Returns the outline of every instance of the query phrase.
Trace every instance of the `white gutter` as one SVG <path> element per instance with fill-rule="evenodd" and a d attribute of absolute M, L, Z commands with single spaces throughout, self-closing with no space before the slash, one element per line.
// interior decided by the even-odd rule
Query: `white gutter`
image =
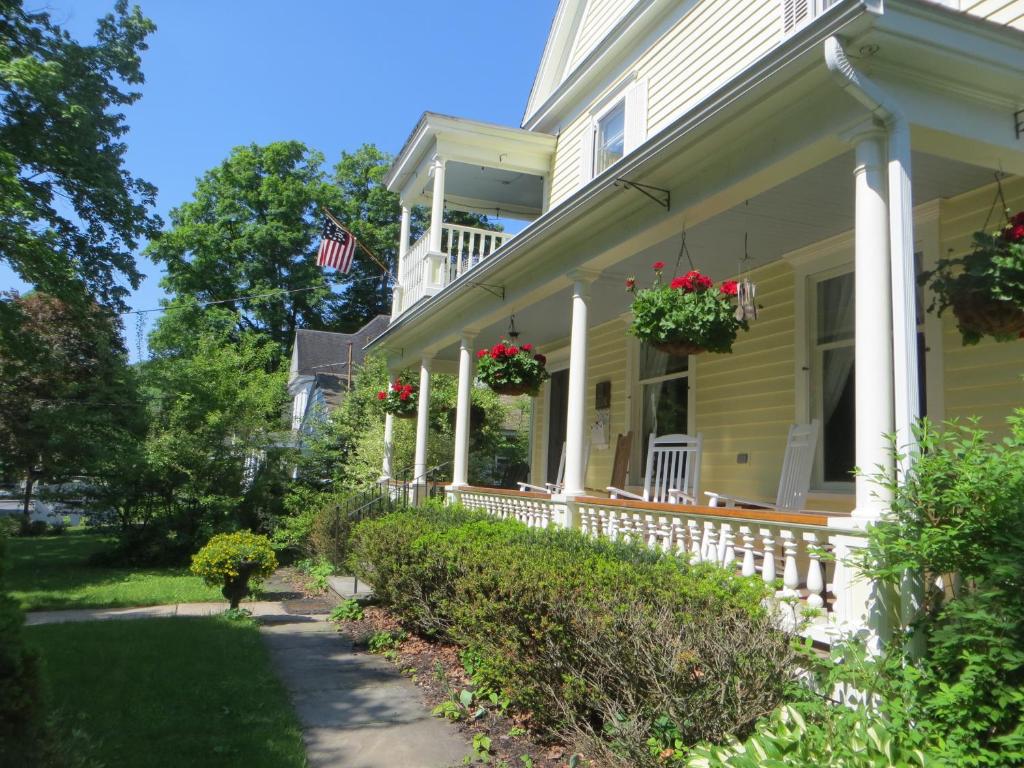
<path fill-rule="evenodd" d="M 830 72 L 847 93 L 866 107 L 885 126 L 888 136 L 888 194 L 893 332 L 895 429 L 900 450 L 906 456 L 900 464 L 905 471 L 916 444 L 911 425 L 920 417 L 919 398 L 916 304 L 916 279 L 913 240 L 913 214 L 911 194 L 911 146 L 909 125 L 903 112 L 892 96 L 854 67 L 848 59 L 840 42 L 834 35 L 824 41 L 825 61 Z"/>

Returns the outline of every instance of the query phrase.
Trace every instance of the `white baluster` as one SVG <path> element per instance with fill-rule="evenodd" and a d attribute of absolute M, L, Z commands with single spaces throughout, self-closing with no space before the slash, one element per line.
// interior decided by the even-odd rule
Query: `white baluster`
<path fill-rule="evenodd" d="M 743 544 L 743 555 L 741 573 L 744 577 L 749 577 L 755 575 L 754 542 L 754 538 L 750 526 L 740 526 L 740 532 Z"/>
<path fill-rule="evenodd" d="M 717 562 L 717 540 L 715 527 L 713 521 L 705 521 L 704 526 L 704 536 L 702 544 L 702 560 L 706 562 Z"/>
<path fill-rule="evenodd" d="M 690 551 L 692 555 L 692 559 L 696 562 L 702 562 L 702 553 L 700 531 L 696 520 L 688 518 L 687 523 L 690 545 Z"/>
<path fill-rule="evenodd" d="M 821 609 L 825 603 L 822 594 L 824 587 L 824 581 L 821 560 L 821 554 L 818 536 L 812 532 L 804 533 L 803 537 L 806 542 L 809 560 L 806 583 L 808 591 L 807 604 L 809 608 Z"/>
<path fill-rule="evenodd" d="M 789 597 L 798 595 L 799 577 L 797 562 L 798 543 L 792 530 L 783 529 L 781 533 L 784 553 L 783 591 L 785 596 Z"/>
<path fill-rule="evenodd" d="M 773 584 L 776 578 L 776 569 L 775 546 L 774 532 L 770 529 L 762 529 L 761 534 L 763 551 L 762 578 L 765 583 L 769 585 Z"/>
<path fill-rule="evenodd" d="M 719 562 L 724 568 L 729 569 L 734 568 L 735 556 L 735 540 L 731 524 L 723 524 L 721 528 L 721 542 L 720 547 L 721 557 Z"/>

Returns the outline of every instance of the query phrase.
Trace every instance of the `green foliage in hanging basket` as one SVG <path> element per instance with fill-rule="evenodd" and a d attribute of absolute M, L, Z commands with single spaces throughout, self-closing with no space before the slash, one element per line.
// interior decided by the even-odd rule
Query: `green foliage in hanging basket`
<path fill-rule="evenodd" d="M 739 318 L 735 301 L 737 293 L 737 281 L 725 281 L 716 287 L 710 278 L 694 270 L 667 283 L 662 281 L 663 261 L 652 264 L 656 277 L 651 288 L 637 289 L 635 277 L 626 279 L 626 289 L 635 294 L 632 305 L 633 319 L 630 332 L 642 340 L 671 353 L 678 349 L 692 355 L 702 351 L 729 353 L 740 329 L 748 330 L 747 321 Z"/>
<path fill-rule="evenodd" d="M 410 418 L 416 415 L 418 407 L 418 389 L 412 384 L 396 379 L 388 388 L 377 393 L 378 400 L 382 403 L 385 412 L 400 418 Z"/>
<path fill-rule="evenodd" d="M 482 349 L 477 352 L 478 363 L 477 376 L 479 380 L 500 394 L 536 396 L 542 383 L 550 377 L 546 369 L 546 357 L 535 350 L 532 344 L 526 343 L 518 346 L 503 339 L 489 349 Z"/>
<path fill-rule="evenodd" d="M 921 274 L 921 282 L 928 285 L 935 296 L 929 310 L 939 313 L 952 306 L 965 345 L 977 344 L 984 336 L 990 336 L 998 341 L 1010 341 L 1024 336 L 1024 210 L 1008 218 L 1005 228 L 992 233 L 981 231 L 973 233 L 973 250 L 965 256 L 940 259 L 934 270 Z"/>

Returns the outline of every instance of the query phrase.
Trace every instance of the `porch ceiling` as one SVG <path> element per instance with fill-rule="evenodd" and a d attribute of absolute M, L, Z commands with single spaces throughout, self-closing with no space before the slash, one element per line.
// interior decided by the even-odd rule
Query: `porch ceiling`
<path fill-rule="evenodd" d="M 539 216 L 542 211 L 543 199 L 543 179 L 540 175 L 454 161 L 448 161 L 445 174 L 445 200 L 451 207 L 462 208 L 489 213 L 496 211 L 506 214 Z M 420 193 L 425 200 L 431 196 L 431 181 L 426 179 Z"/>
<path fill-rule="evenodd" d="M 687 245 L 696 267 L 720 281 L 738 273 L 744 250 L 744 233 L 749 233 L 750 268 L 762 267 L 800 248 L 852 230 L 854 213 L 853 152 L 838 156 L 688 230 Z M 615 267 L 602 273 L 593 285 L 589 317 L 591 328 L 628 312 L 630 301 L 623 284 L 625 277 L 636 274 L 641 285 L 649 284 L 652 273 L 650 267 L 654 261 L 664 261 L 670 275 L 679 253 L 680 238 L 677 234 L 618 263 Z M 913 199 L 916 205 L 961 194 L 993 181 L 992 170 L 915 151 L 913 158 Z M 567 342 L 570 324 L 570 292 L 560 291 L 516 312 L 516 327 L 522 332 L 521 341 L 530 341 L 548 351 Z M 478 336 L 480 346 L 493 343 L 507 331 L 509 321 L 507 315 L 482 330 Z M 457 360 L 457 348 L 454 344 L 438 353 L 436 360 Z M 689 268 L 684 256 L 680 272 Z"/>

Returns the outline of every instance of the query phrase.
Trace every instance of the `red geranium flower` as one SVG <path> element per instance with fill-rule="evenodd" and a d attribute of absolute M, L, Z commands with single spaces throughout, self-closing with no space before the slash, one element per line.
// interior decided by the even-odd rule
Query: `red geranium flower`
<path fill-rule="evenodd" d="M 406 401 L 409 399 L 410 393 L 407 391 L 403 390 L 400 394 L 399 396 L 401 401 Z"/>
<path fill-rule="evenodd" d="M 481 359 L 489 354 L 487 353 L 489 353 L 487 349 L 482 349 L 477 352 L 477 359 Z"/>
<path fill-rule="evenodd" d="M 504 344 L 499 342 L 491 348 L 490 354 L 493 359 L 497 359 L 504 355 L 506 351 Z"/>
<path fill-rule="evenodd" d="M 627 290 L 634 290 L 636 286 L 636 281 L 635 277 L 630 277 L 625 280 L 625 283 Z"/>
<path fill-rule="evenodd" d="M 1024 223 L 1016 223 L 1012 226 L 1010 234 L 1012 242 L 1019 242 L 1024 239 Z"/>
<path fill-rule="evenodd" d="M 652 269 L 656 271 L 660 271 L 664 269 L 665 263 L 661 261 L 657 261 L 652 265 Z"/>
<path fill-rule="evenodd" d="M 738 292 L 738 283 L 734 280 L 726 280 L 721 285 L 721 292 L 728 296 L 736 296 Z"/>
<path fill-rule="evenodd" d="M 510 357 L 517 355 L 519 352 L 519 348 L 513 345 L 511 345 L 507 347 L 506 346 L 505 351 L 506 355 Z"/>
<path fill-rule="evenodd" d="M 534 354 L 534 359 L 542 365 L 546 365 L 546 357 L 542 354 Z"/>
<path fill-rule="evenodd" d="M 396 392 L 397 392 L 401 391 L 402 387 L 402 385 L 399 381 L 395 381 L 392 386 L 392 390 Z"/>
<path fill-rule="evenodd" d="M 1012 220 L 1012 224 L 1017 225 L 1024 224 L 1024 211 L 1020 211 L 1014 216 Z"/>
<path fill-rule="evenodd" d="M 534 346 L 530 343 L 524 343 L 521 348 L 523 351 L 528 352 L 532 351 L 533 347 Z"/>
<path fill-rule="evenodd" d="M 402 386 L 402 392 L 408 394 L 412 392 L 413 388 L 414 387 L 410 384 L 406 384 L 403 388 Z"/>
<path fill-rule="evenodd" d="M 670 288 L 675 289 L 681 289 L 689 292 L 693 290 L 693 285 L 689 278 L 690 277 L 682 276 L 673 278 L 670 284 Z"/>
<path fill-rule="evenodd" d="M 378 399 L 381 400 L 385 400 L 388 394 L 384 391 L 379 391 L 377 394 Z"/>

